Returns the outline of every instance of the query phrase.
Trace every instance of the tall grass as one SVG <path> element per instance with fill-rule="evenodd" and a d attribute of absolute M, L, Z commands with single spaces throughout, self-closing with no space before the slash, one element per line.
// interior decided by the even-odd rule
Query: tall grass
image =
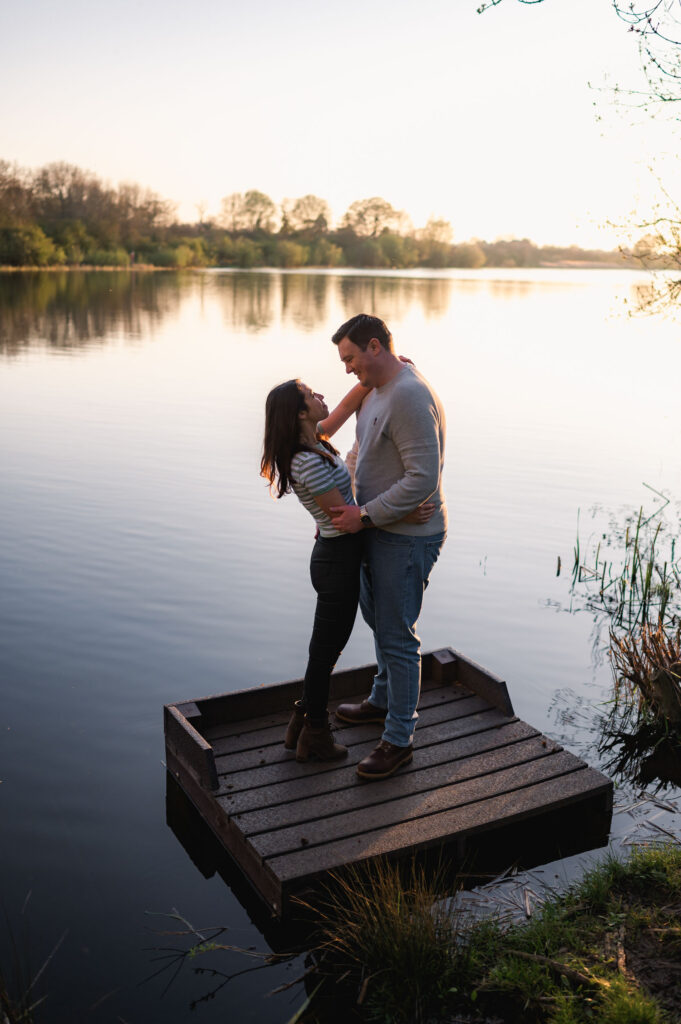
<path fill-rule="evenodd" d="M 672 527 L 663 514 L 671 499 L 650 487 L 662 504 L 649 515 L 642 508 L 620 529 L 616 525 L 585 553 L 578 532 L 574 550 L 572 593 L 586 592 L 588 608 L 601 613 L 599 625 L 607 624 L 609 635 L 608 653 L 614 675 L 614 691 L 600 728 L 599 752 L 609 758 L 605 767 L 619 777 L 643 786 L 655 782 L 657 787 L 681 783 L 681 559 L 677 555 L 678 519 Z M 608 557 L 613 548 L 617 554 Z"/>
<path fill-rule="evenodd" d="M 619 636 L 611 634 L 610 657 L 615 679 L 614 694 L 608 714 L 602 726 L 599 747 L 601 753 L 611 755 L 606 768 L 643 786 L 656 782 L 656 789 L 668 785 L 681 785 L 681 626 L 672 633 L 661 621 L 655 628 L 645 623 L 637 632 Z"/>
<path fill-rule="evenodd" d="M 632 631 L 643 626 L 662 622 L 672 626 L 681 620 L 681 559 L 677 555 L 677 536 L 671 535 L 662 515 L 671 500 L 658 491 L 654 491 L 664 502 L 648 516 L 641 506 L 635 518 L 627 523 L 623 531 L 615 527 L 610 536 L 605 533 L 589 551 L 581 542 L 578 529 L 573 555 L 572 590 L 574 596 L 582 586 L 590 607 L 602 610 L 609 621 L 611 629 Z M 608 551 L 621 540 L 620 551 L 613 557 L 608 558 Z"/>
<path fill-rule="evenodd" d="M 321 905 L 313 908 L 319 917 L 322 936 L 320 948 L 325 969 L 335 978 L 343 976 L 355 990 L 356 1001 L 363 1007 L 363 1019 L 401 1024 L 421 1024 L 451 997 L 450 993 L 469 973 L 468 932 L 462 912 L 452 912 L 448 904 L 437 900 L 436 895 L 445 885 L 443 871 L 429 871 L 412 861 L 406 866 L 378 860 L 365 867 L 350 869 L 341 876 L 336 876 Z"/>
<path fill-rule="evenodd" d="M 5 913 L 7 959 L 4 963 L 0 962 L 0 1024 L 34 1024 L 36 1012 L 46 999 L 46 995 L 38 995 L 38 987 L 54 956 L 66 937 L 66 932 L 62 935 L 38 970 L 34 971 L 31 965 L 30 952 L 31 945 L 27 928 L 19 940 L 8 918 Z"/>
<path fill-rule="evenodd" d="M 678 902 L 681 891 L 681 848 L 670 846 L 636 852 L 625 862 L 609 856 L 566 893 L 549 897 L 529 922 L 504 928 L 498 918 L 484 920 L 453 916 L 440 899 L 441 889 L 411 864 L 405 874 L 385 861 L 372 871 L 356 871 L 337 880 L 323 907 L 324 953 L 320 966 L 338 1014 L 332 1018 L 307 1004 L 309 1022 L 355 1020 L 352 1003 L 360 1002 L 360 1020 L 391 1024 L 423 1024 L 427 1021 L 502 1024 L 659 1024 L 676 1019 L 675 985 L 681 976 L 678 965 Z M 342 982 L 350 974 L 355 998 L 345 1003 Z M 655 969 L 644 969 L 647 956 Z"/>

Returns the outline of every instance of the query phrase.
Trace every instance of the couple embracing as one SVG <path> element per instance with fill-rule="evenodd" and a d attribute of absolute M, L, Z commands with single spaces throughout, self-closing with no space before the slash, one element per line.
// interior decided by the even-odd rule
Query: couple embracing
<path fill-rule="evenodd" d="M 356 375 L 359 382 L 330 414 L 322 396 L 296 379 L 274 388 L 267 397 L 264 447 L 261 471 L 279 497 L 292 490 L 317 522 L 317 534 L 309 568 L 317 602 L 302 698 L 295 704 L 284 742 L 299 760 L 341 760 L 348 750 L 334 741 L 327 714 L 330 675 L 352 631 L 358 604 L 374 635 L 377 669 L 370 695 L 359 704 L 340 704 L 335 717 L 346 723 L 375 723 L 383 725 L 383 737 L 374 750 L 357 765 L 358 776 L 371 781 L 386 778 L 411 761 L 421 677 L 420 641 L 415 630 L 429 576 L 445 540 L 448 519 L 441 485 L 445 439 L 445 411 L 431 386 L 412 364 L 395 354 L 391 332 L 380 318 L 360 313 L 343 324 L 332 337 L 347 373 Z M 350 468 L 328 440 L 352 414 L 357 413 L 354 488 Z"/>

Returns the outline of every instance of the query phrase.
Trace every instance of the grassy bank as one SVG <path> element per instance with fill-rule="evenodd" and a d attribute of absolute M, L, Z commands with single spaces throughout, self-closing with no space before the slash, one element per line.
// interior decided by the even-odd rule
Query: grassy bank
<path fill-rule="evenodd" d="M 681 845 L 636 851 L 625 863 L 610 856 L 567 893 L 547 900 L 540 914 L 525 924 L 505 928 L 495 919 L 473 922 L 438 902 L 423 874 L 412 868 L 408 879 L 386 864 L 363 877 L 357 874 L 344 882 L 323 910 L 324 934 L 320 949 L 319 977 L 325 982 L 302 1021 L 323 1023 L 338 1019 L 404 1024 L 522 1022 L 526 1024 L 660 1024 L 678 1020 L 681 1001 Z M 348 1002 L 338 1018 L 338 997 L 342 989 Z M 324 1001 L 323 993 L 332 991 L 334 1008 Z"/>

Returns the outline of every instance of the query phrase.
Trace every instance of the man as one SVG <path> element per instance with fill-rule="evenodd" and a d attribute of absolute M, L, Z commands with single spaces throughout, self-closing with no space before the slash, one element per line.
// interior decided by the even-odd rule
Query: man
<path fill-rule="evenodd" d="M 378 669 L 369 698 L 360 704 L 341 704 L 335 715 L 344 722 L 385 722 L 382 740 L 371 754 L 359 763 L 357 773 L 365 779 L 385 779 L 411 760 L 421 674 L 420 641 L 415 630 L 430 572 L 441 550 L 446 535 L 447 517 L 441 483 L 445 437 L 445 414 L 438 397 L 423 376 L 394 355 L 391 332 L 380 318 L 360 313 L 343 324 L 332 337 L 348 373 L 354 373 L 362 385 L 373 389 L 363 401 L 357 420 L 358 453 L 355 480 L 358 505 L 333 508 L 334 524 L 344 532 L 366 531 L 360 598 L 363 617 L 374 633 Z M 404 516 L 429 499 L 436 506 L 430 521 L 419 524 L 403 522 Z"/>

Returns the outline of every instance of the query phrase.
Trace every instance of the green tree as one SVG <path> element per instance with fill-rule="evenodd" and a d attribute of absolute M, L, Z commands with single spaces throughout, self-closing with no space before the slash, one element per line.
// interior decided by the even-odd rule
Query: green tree
<path fill-rule="evenodd" d="M 239 238 L 236 242 L 234 248 L 235 265 L 246 269 L 263 264 L 263 253 L 261 247 L 250 239 L 246 238 Z"/>
<path fill-rule="evenodd" d="M 29 224 L 21 227 L 10 227 L 0 228 L 0 264 L 12 266 L 36 266 L 41 267 L 65 263 L 65 254 L 63 250 L 52 242 L 38 226 Z"/>
<path fill-rule="evenodd" d="M 280 240 L 275 243 L 274 254 L 275 252 L 275 265 L 287 268 L 292 268 L 304 266 L 308 262 L 310 249 L 306 246 L 290 240 Z"/>
<path fill-rule="evenodd" d="M 94 249 L 87 253 L 86 261 L 89 265 L 101 267 L 125 267 L 129 266 L 129 256 L 126 250 L 118 245 L 107 249 Z M 171 264 L 159 263 L 156 265 L 173 265 Z"/>
<path fill-rule="evenodd" d="M 451 224 L 446 219 L 430 217 L 424 228 L 418 232 L 418 239 L 422 263 L 427 266 L 436 268 L 450 266 L 452 257 L 451 246 L 453 231 Z"/>
<path fill-rule="evenodd" d="M 343 251 L 341 247 L 334 244 L 327 239 L 322 237 L 314 242 L 311 249 L 309 261 L 311 265 L 316 266 L 334 267 L 342 265 L 344 257 Z"/>
<path fill-rule="evenodd" d="M 469 242 L 449 247 L 448 266 L 453 266 L 472 269 L 477 269 L 485 265 L 486 261 L 486 257 L 483 250 L 477 242 Z"/>

